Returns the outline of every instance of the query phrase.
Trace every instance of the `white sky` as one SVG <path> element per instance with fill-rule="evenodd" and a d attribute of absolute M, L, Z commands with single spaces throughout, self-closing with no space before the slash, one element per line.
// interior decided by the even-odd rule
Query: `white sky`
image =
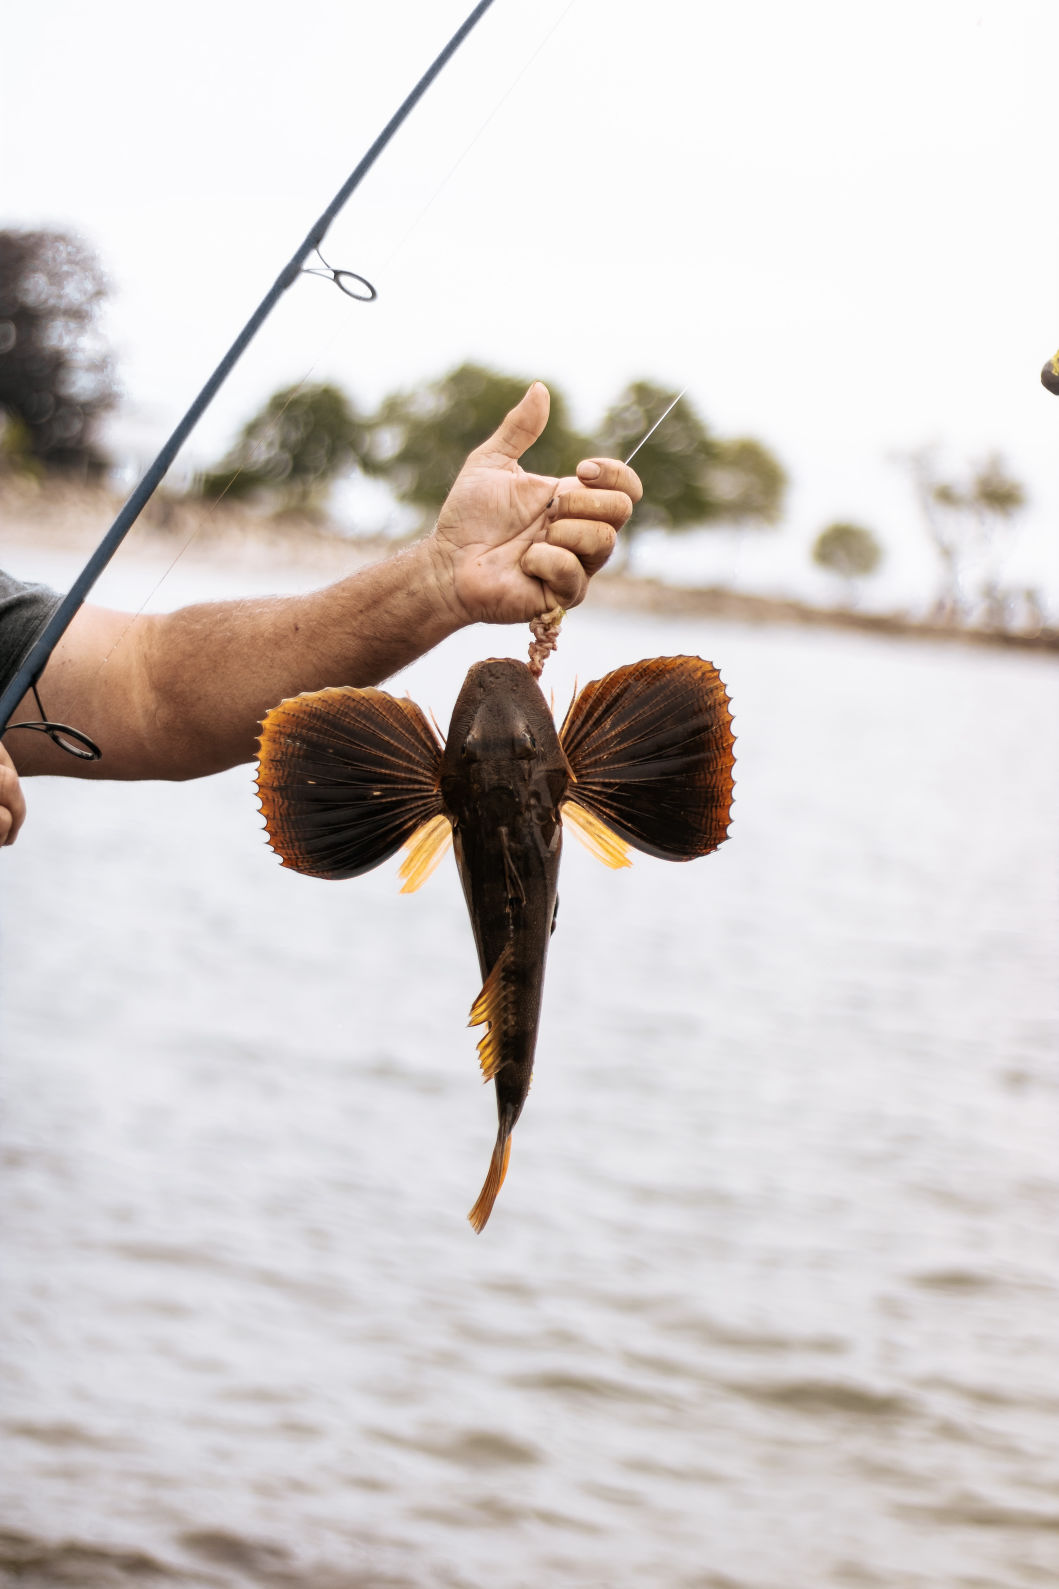
<path fill-rule="evenodd" d="M 1059 347 L 1059 232 L 1055 68 L 1059 53 L 1057 0 L 896 0 L 870 8 L 841 1 L 497 0 L 331 230 L 326 256 L 373 279 L 381 301 L 363 308 L 311 278 L 289 293 L 196 433 L 190 456 L 209 461 L 273 389 L 306 376 L 335 379 L 366 407 L 467 357 L 562 384 L 587 429 L 631 376 L 683 386 L 719 434 L 754 433 L 780 454 L 793 480 L 786 530 L 739 554 L 790 573 L 829 517 L 855 517 L 890 546 L 889 588 L 896 592 L 924 566 L 911 497 L 892 455 L 934 441 L 954 467 L 997 447 L 1030 489 L 1032 505 L 1009 575 L 1044 582 L 1059 601 L 1059 401 L 1039 386 L 1039 366 Z M 324 205 L 467 10 L 471 0 L 187 1 L 162 9 L 124 0 L 9 7 L 3 36 L 0 226 L 72 226 L 96 246 L 114 286 L 109 325 L 129 406 L 118 438 L 146 463 Z"/>

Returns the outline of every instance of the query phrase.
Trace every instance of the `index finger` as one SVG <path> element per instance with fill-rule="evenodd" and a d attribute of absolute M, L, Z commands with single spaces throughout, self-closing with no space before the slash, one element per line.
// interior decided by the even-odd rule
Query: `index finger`
<path fill-rule="evenodd" d="M 643 493 L 642 483 L 635 471 L 628 465 L 617 460 L 604 458 L 582 460 L 577 467 L 577 474 L 582 483 L 593 487 L 624 492 L 634 505 L 641 500 Z"/>

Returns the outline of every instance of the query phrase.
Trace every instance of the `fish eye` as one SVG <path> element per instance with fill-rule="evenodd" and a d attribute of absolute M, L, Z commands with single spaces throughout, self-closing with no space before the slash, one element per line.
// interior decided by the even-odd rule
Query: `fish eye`
<path fill-rule="evenodd" d="M 476 727 L 472 727 L 461 745 L 461 757 L 466 762 L 478 762 L 482 760 L 482 737 Z"/>
<path fill-rule="evenodd" d="M 536 740 L 529 728 L 524 728 L 517 737 L 515 742 L 514 753 L 517 759 L 531 759 L 538 749 Z"/>

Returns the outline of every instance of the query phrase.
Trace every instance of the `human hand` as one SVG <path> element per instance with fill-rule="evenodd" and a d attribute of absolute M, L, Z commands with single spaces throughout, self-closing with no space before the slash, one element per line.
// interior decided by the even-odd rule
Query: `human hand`
<path fill-rule="evenodd" d="M 558 606 L 570 608 L 584 600 L 590 578 L 608 561 L 617 536 L 643 492 L 634 470 L 616 460 L 594 459 L 578 463 L 576 476 L 561 479 L 524 472 L 518 461 L 545 429 L 551 404 L 546 386 L 536 381 L 493 435 L 468 457 L 444 504 L 428 543 L 439 588 L 460 622 L 524 623 Z"/>
<path fill-rule="evenodd" d="M 17 772 L 6 749 L 0 743 L 0 847 L 13 843 L 25 818 L 26 807 Z"/>

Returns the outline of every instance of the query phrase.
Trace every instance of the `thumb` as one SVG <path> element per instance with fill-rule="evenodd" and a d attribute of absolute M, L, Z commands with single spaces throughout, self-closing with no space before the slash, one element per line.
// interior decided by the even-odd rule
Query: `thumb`
<path fill-rule="evenodd" d="M 541 381 L 535 381 L 517 405 L 511 409 L 492 436 L 482 443 L 474 455 L 480 462 L 505 460 L 517 462 L 545 430 L 550 410 L 550 396 L 547 388 Z"/>

